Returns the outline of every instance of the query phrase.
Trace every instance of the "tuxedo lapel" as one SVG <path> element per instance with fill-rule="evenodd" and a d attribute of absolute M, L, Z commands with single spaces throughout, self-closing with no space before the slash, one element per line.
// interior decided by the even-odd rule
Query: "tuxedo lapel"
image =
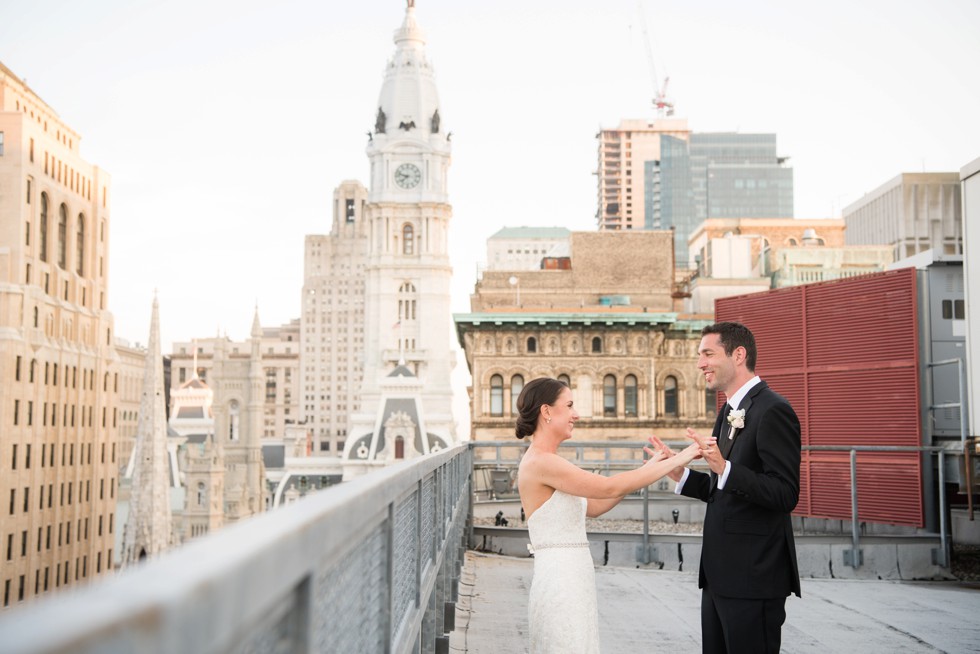
<path fill-rule="evenodd" d="M 733 431 L 727 423 L 727 419 L 722 431 L 722 436 L 718 437 L 719 450 L 724 458 L 728 459 L 735 442 L 741 433 L 745 431 L 745 427 Z M 767 387 L 766 382 L 761 382 L 754 387 L 749 392 L 740 402 L 738 409 L 744 410 L 746 419 L 754 397 L 760 392 Z"/>

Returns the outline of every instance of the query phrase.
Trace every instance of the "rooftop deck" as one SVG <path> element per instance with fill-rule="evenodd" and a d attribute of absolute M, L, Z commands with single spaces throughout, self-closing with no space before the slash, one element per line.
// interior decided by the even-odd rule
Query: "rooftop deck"
<path fill-rule="evenodd" d="M 109 577 L 0 612 L 0 651 L 6 654 L 141 652 L 213 654 L 232 652 L 444 653 L 449 651 L 505 654 L 524 651 L 527 643 L 527 600 L 533 562 L 526 554 L 527 533 L 515 516 L 511 527 L 474 525 L 476 518 L 493 515 L 509 502 L 513 489 L 502 457 L 475 458 L 476 444 L 471 443 L 392 466 L 194 540 L 159 557 Z M 895 534 L 855 533 L 842 521 L 842 533 L 800 536 L 796 544 L 804 576 L 803 599 L 790 598 L 783 645 L 786 652 L 837 652 L 860 647 L 869 652 L 980 651 L 980 589 L 955 582 L 907 582 L 911 579 L 948 578 L 941 539 L 936 533 Z M 626 511 L 642 512 L 643 534 L 592 531 L 589 536 L 596 565 L 603 647 L 608 652 L 657 651 L 694 652 L 699 650 L 699 594 L 695 577 L 701 534 L 646 533 L 653 518 L 670 516 L 697 523 L 696 502 L 647 491 L 620 506 Z M 635 464 L 615 459 L 606 453 L 598 462 L 580 462 L 600 472 Z M 489 543 L 516 556 L 485 555 L 465 548 Z M 863 563 L 847 565 L 848 549 L 863 551 Z"/>
<path fill-rule="evenodd" d="M 980 652 L 980 626 L 975 619 L 980 609 L 980 585 L 954 582 L 903 582 L 831 579 L 803 579 L 802 598 L 790 597 L 787 601 L 787 619 L 783 628 L 782 651 L 787 653 L 870 652 Z M 669 652 L 678 654 L 700 652 L 700 597 L 696 573 L 602 566 L 596 568 L 601 644 L 603 652 Z M 528 635 L 527 600 L 534 560 L 467 551 L 461 578 L 454 630 L 450 639 L 450 651 L 472 654 L 515 654 L 527 651 Z"/>

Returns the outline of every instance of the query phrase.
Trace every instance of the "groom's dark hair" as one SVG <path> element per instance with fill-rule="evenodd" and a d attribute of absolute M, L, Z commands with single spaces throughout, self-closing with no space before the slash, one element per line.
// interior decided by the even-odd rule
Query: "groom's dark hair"
<path fill-rule="evenodd" d="M 718 322 L 703 328 L 702 336 L 710 334 L 718 334 L 726 355 L 730 356 L 736 347 L 744 347 L 746 352 L 746 367 L 750 372 L 754 372 L 757 358 L 757 350 L 754 336 L 749 328 L 738 322 Z"/>
<path fill-rule="evenodd" d="M 540 408 L 544 405 L 551 405 L 555 403 L 562 392 L 568 386 L 564 382 L 556 379 L 543 377 L 534 379 L 524 386 L 517 399 L 516 404 L 519 415 L 516 424 L 515 434 L 517 438 L 523 438 L 533 434 L 536 429 L 540 413 Z"/>

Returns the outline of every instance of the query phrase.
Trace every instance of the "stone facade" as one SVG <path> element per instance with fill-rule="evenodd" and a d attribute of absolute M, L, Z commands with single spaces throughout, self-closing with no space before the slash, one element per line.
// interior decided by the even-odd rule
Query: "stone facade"
<path fill-rule="evenodd" d="M 455 315 L 457 331 L 473 379 L 470 391 L 473 440 L 512 440 L 514 436 L 516 398 L 524 383 L 541 376 L 563 378 L 570 384 L 580 419 L 575 429 L 578 440 L 643 442 L 651 433 L 669 439 L 682 439 L 687 426 L 706 431 L 714 424 L 715 395 L 707 393 L 696 365 L 700 331 L 706 321 L 679 320 L 673 310 L 672 235 L 671 231 L 573 233 L 570 270 L 521 271 L 521 307 L 515 307 L 507 271 L 486 272 L 471 297 L 472 313 Z"/>
<path fill-rule="evenodd" d="M 305 241 L 301 325 L 301 414 L 312 430 L 314 453 L 337 456 L 344 450 L 349 427 L 348 414 L 359 409 L 361 401 L 357 392 L 361 385 L 364 373 L 363 351 L 364 343 L 365 293 L 369 225 L 364 216 L 368 190 L 357 181 L 345 181 L 334 192 L 332 229 L 328 235 L 307 235 Z"/>
<path fill-rule="evenodd" d="M 110 175 L 81 156 L 79 135 L 25 83 L 0 63 L 0 132 L 4 144 L 0 156 L 0 334 L 0 378 L 4 387 L 0 404 L 0 494 L 4 499 L 4 510 L 0 512 L 0 545 L 2 549 L 0 609 L 109 572 L 113 558 L 118 471 L 119 365 L 114 343 L 113 316 L 107 311 L 110 207 Z"/>

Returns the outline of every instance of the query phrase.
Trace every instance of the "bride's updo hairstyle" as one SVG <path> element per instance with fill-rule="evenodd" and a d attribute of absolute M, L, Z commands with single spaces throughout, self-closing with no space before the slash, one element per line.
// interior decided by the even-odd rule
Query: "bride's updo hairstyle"
<path fill-rule="evenodd" d="M 541 406 L 554 404 L 564 389 L 568 387 L 564 382 L 551 378 L 536 378 L 525 385 L 518 398 L 516 404 L 519 415 L 515 428 L 516 437 L 520 439 L 533 434 L 536 428 Z"/>

